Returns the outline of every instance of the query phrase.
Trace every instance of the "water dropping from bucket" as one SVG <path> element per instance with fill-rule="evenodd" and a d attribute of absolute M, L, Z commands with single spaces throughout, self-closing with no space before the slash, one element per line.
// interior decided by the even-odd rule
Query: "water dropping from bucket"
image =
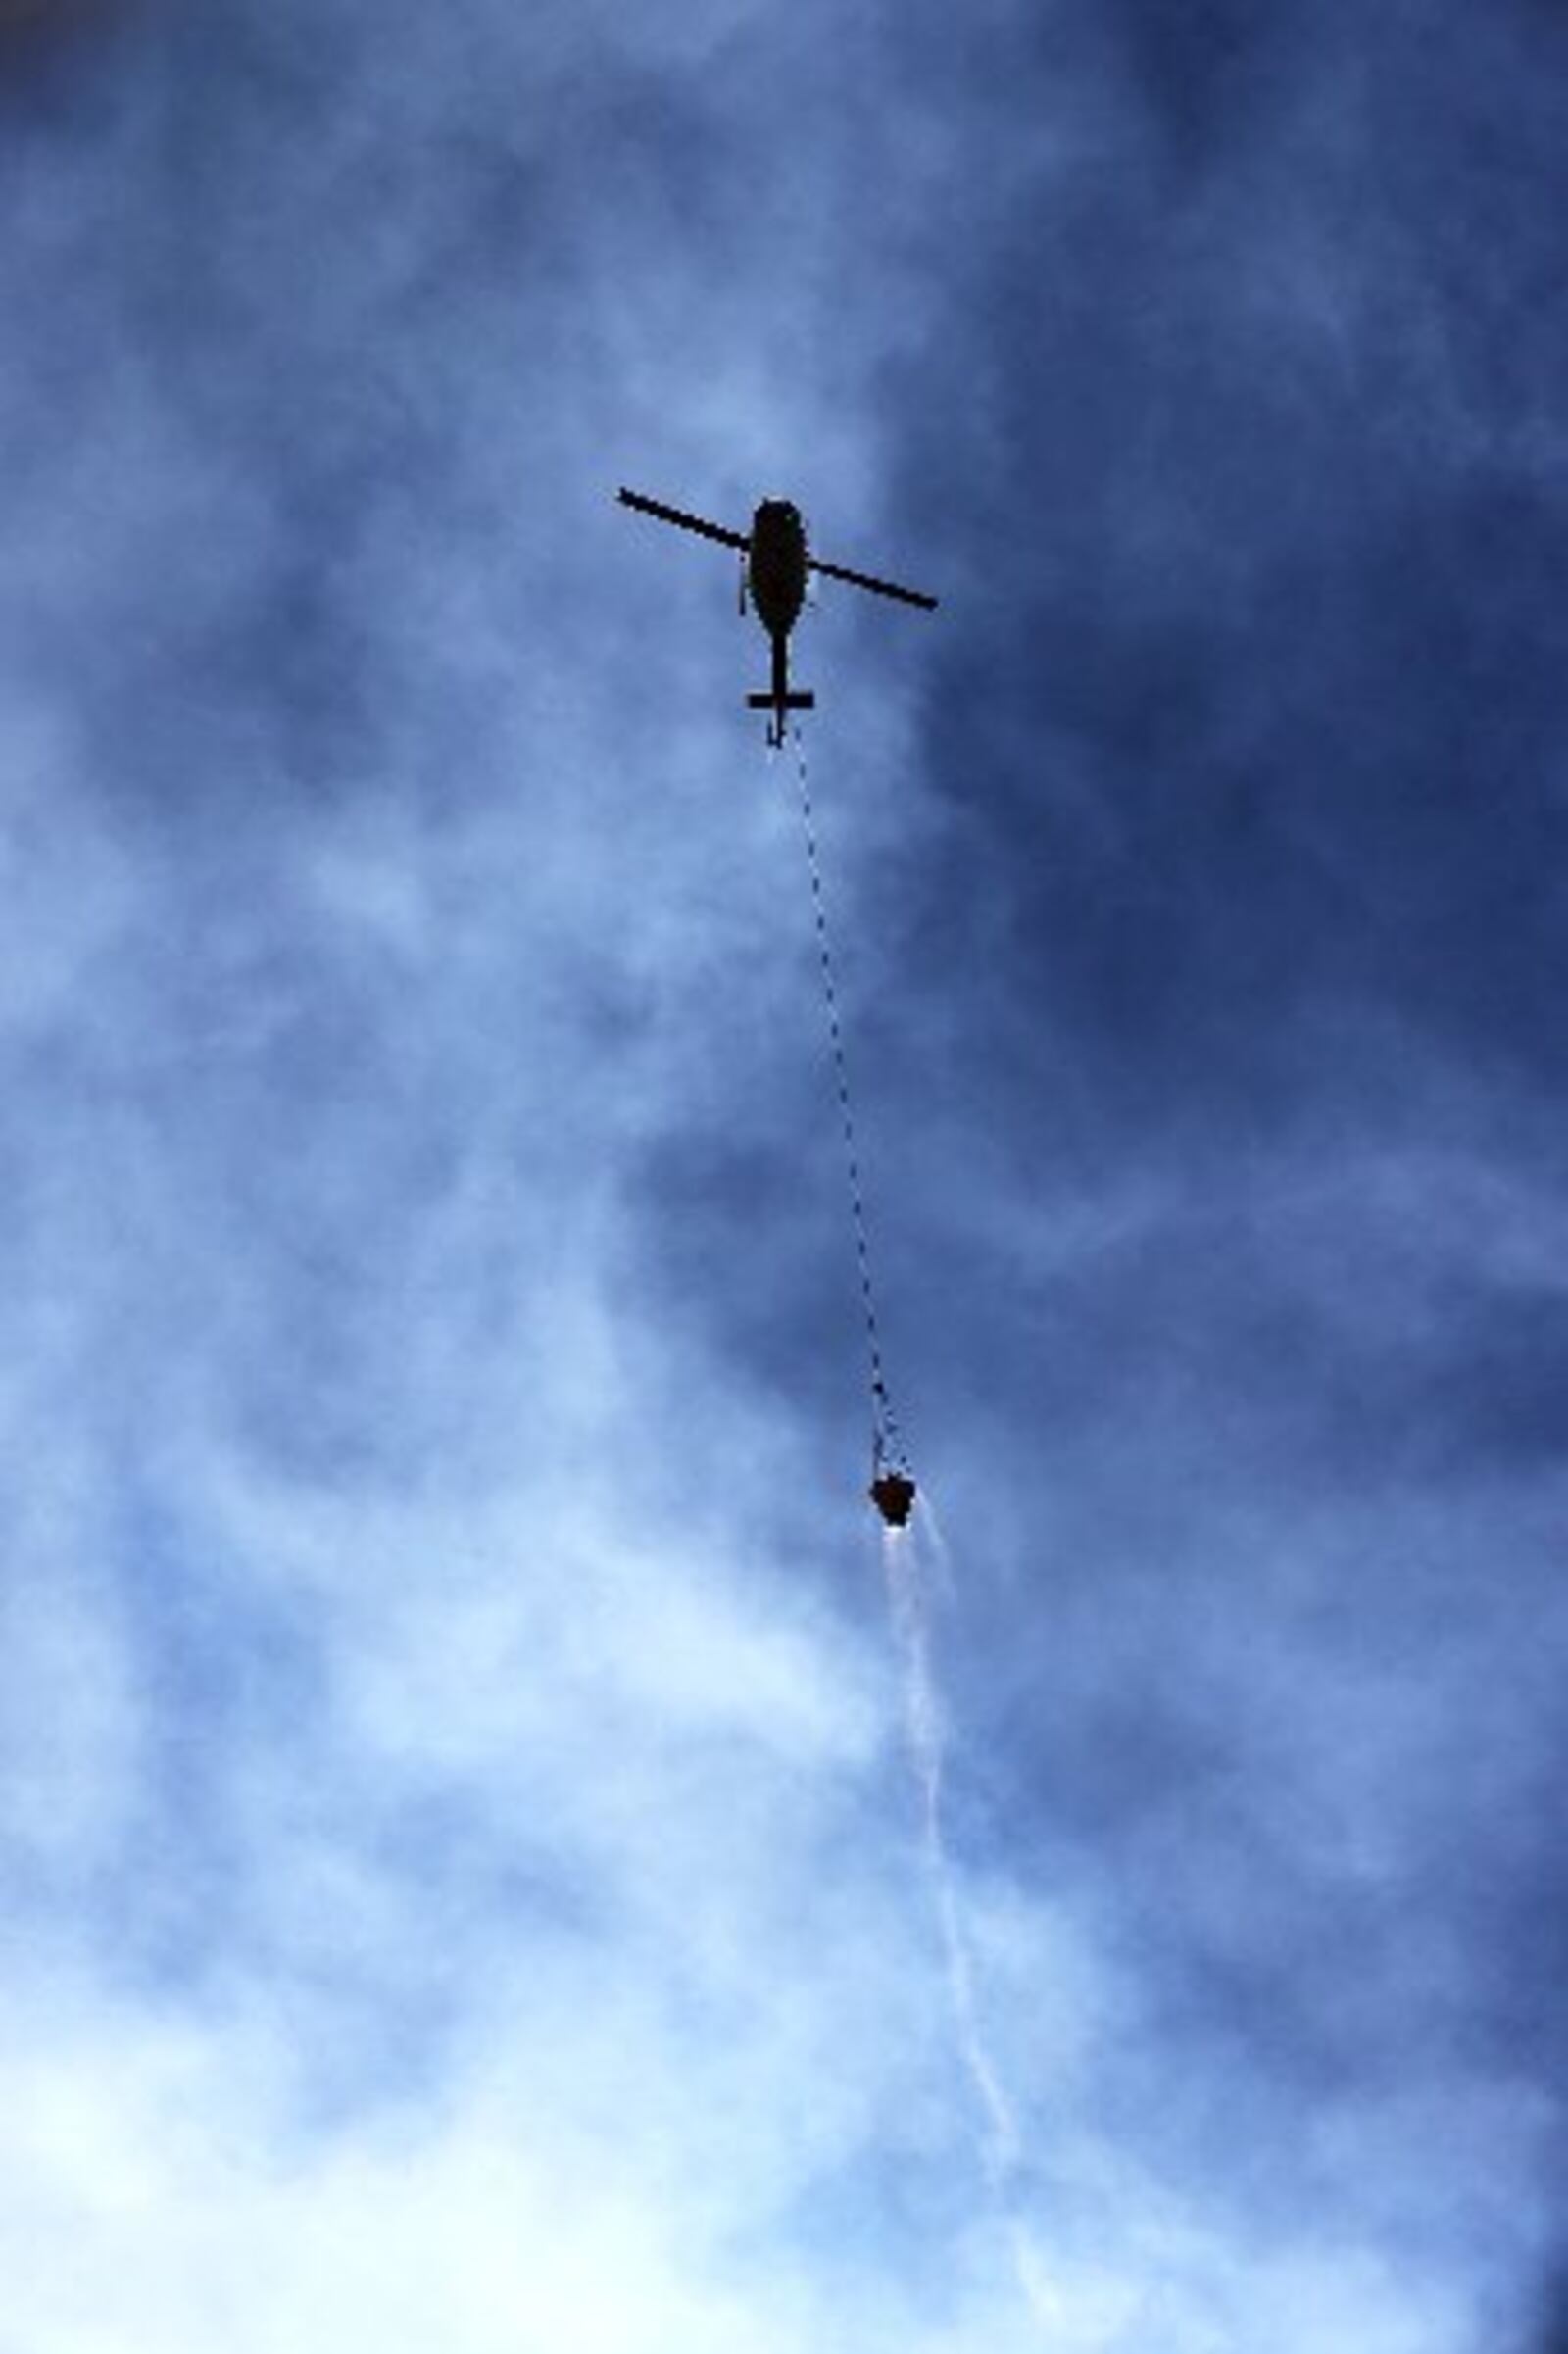
<path fill-rule="evenodd" d="M 907 1473 L 897 1469 L 879 1470 L 867 1491 L 888 1528 L 901 1529 L 906 1527 L 917 1494 L 915 1483 Z"/>

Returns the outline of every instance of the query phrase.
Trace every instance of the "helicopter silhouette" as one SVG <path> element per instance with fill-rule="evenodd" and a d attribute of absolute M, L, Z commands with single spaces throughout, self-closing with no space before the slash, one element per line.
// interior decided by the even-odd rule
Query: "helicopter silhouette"
<path fill-rule="evenodd" d="M 808 574 L 812 572 L 927 610 L 936 610 L 936 598 L 814 558 L 808 551 L 804 523 L 798 509 L 788 501 L 768 498 L 755 508 L 750 534 L 733 530 L 621 487 L 618 501 L 634 510 L 739 550 L 743 557 L 739 609 L 745 613 L 748 595 L 771 643 L 771 684 L 767 690 L 747 695 L 748 708 L 769 711 L 768 744 L 776 748 L 784 742 L 789 711 L 815 709 L 813 692 L 790 688 L 788 668 L 788 638 L 805 601 Z"/>

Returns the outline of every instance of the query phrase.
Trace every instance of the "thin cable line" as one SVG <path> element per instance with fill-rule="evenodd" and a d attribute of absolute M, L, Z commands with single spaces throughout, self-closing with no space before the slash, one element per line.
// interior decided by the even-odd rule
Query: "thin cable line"
<path fill-rule="evenodd" d="M 798 779 L 817 943 L 841 1122 L 859 1284 L 869 1358 L 872 1406 L 873 1462 L 876 1469 L 901 1450 L 885 1374 L 871 1270 L 867 1215 L 859 1164 L 834 966 L 830 943 L 812 806 L 808 781 L 804 743 L 799 727 L 794 729 Z"/>

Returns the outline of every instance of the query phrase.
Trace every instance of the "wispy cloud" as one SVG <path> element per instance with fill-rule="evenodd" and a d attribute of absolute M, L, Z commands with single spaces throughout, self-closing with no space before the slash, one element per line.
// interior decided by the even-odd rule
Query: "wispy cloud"
<path fill-rule="evenodd" d="M 0 563 L 1 1057 L 0 1385 L 0 2275 L 18 2354 L 572 2344 L 621 2354 L 1239 2346 L 1462 2354 L 1550 2270 L 1563 2038 L 1555 1860 L 1562 1433 L 1557 669 L 1546 614 L 1559 534 L 1549 29 L 1510 16 L 1429 43 L 1419 14 L 1197 9 L 1165 29 L 1107 0 L 1056 9 L 627 21 L 608 10 L 192 7 L 86 12 L 69 42 L 3 42 L 0 427 L 12 493 Z M 620 479 L 729 516 L 786 489 L 834 554 L 928 581 L 944 604 L 921 638 L 827 596 L 799 640 L 820 706 L 810 746 L 900 1418 L 954 1539 L 953 1603 L 897 1583 L 891 1643 L 862 1508 L 856 1302 L 796 814 L 741 706 L 761 650 L 717 552 L 640 538 L 612 502 Z"/>

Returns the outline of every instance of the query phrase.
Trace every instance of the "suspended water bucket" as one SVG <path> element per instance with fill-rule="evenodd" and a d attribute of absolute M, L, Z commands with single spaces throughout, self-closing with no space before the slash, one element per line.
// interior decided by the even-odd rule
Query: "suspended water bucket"
<path fill-rule="evenodd" d="M 906 1526 L 916 1494 L 915 1482 L 906 1473 L 898 1470 L 883 1470 L 872 1480 L 868 1493 L 888 1527 L 899 1529 Z"/>

